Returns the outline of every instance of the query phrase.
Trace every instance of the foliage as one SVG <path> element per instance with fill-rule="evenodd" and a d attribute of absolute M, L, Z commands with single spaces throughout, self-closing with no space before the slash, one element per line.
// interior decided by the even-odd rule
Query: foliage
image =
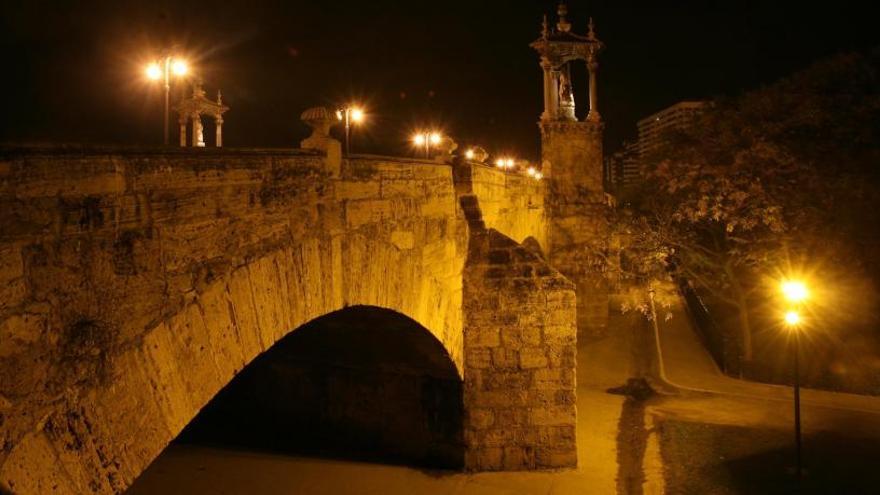
<path fill-rule="evenodd" d="M 668 136 L 666 145 L 643 163 L 644 183 L 627 208 L 619 212 L 617 224 L 624 247 L 623 273 L 640 280 L 660 280 L 670 275 L 683 277 L 703 292 L 734 309 L 738 319 L 744 357 L 750 360 L 752 307 L 760 298 L 762 274 L 772 273 L 791 260 L 808 256 L 823 258 L 830 267 L 840 262 L 855 270 L 877 266 L 877 230 L 880 201 L 878 174 L 878 131 L 880 124 L 880 89 L 877 56 L 847 55 L 825 60 L 789 78 L 731 100 L 718 100 L 689 130 Z"/>

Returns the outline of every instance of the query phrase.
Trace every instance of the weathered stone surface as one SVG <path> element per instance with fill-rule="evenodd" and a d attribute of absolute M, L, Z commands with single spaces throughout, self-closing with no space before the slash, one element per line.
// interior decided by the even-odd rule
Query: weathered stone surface
<path fill-rule="evenodd" d="M 0 279 L 6 282 L 1 317 L 0 393 L 8 403 L 3 412 L 0 484 L 18 493 L 46 493 L 51 485 L 59 492 L 92 492 L 121 491 L 239 369 L 282 336 L 312 319 L 348 305 L 369 305 L 392 309 L 415 319 L 442 342 L 459 370 L 463 367 L 461 301 L 466 242 L 448 166 L 366 160 L 344 163 L 339 179 L 326 174 L 320 155 L 284 151 L 238 151 L 225 149 L 183 152 L 57 151 L 6 152 L 0 180 L 0 196 L 7 207 L 0 212 L 0 225 L 15 226 L 0 232 Z M 397 184 L 395 199 L 383 199 L 379 184 L 387 178 Z M 86 432 L 66 419 L 73 410 L 86 420 Z"/>
<path fill-rule="evenodd" d="M 597 121 L 573 122 L 541 122 L 543 167 L 548 178 L 546 207 L 548 236 L 547 249 L 549 263 L 575 284 L 578 297 L 577 316 L 579 332 L 583 335 L 602 335 L 606 330 L 608 318 L 608 289 L 604 277 L 605 250 L 608 234 L 603 176 L 602 123 Z"/>
<path fill-rule="evenodd" d="M 465 423 L 466 467 L 476 470 L 512 470 L 571 467 L 577 464 L 575 437 L 546 434 L 546 427 L 566 427 L 573 432 L 576 424 L 576 403 L 571 399 L 575 393 L 575 360 L 551 359 L 547 356 L 574 355 L 576 340 L 574 286 L 539 257 L 493 229 L 485 230 L 479 228 L 480 223 L 475 219 L 470 222 L 472 226 L 468 261 L 465 268 L 464 299 L 465 407 L 469 414 Z M 543 275 L 538 275 L 539 270 L 522 271 L 522 265 L 544 267 Z"/>
<path fill-rule="evenodd" d="M 537 254 L 547 244 L 543 183 L 478 166 L 474 181 L 464 186 L 448 165 L 381 157 L 342 160 L 338 170 L 330 170 L 322 153 L 292 150 L 97 150 L 59 149 L 0 151 L 0 411 L 0 488 L 18 493 L 120 493 L 216 393 L 249 362 L 288 333 L 314 319 L 353 304 L 391 309 L 417 321 L 440 341 L 465 382 L 467 467 L 471 469 L 527 469 L 575 465 L 574 435 L 550 434 L 548 428 L 574 428 L 575 297 L 572 285 Z M 480 208 L 484 198 L 489 214 L 484 218 Z"/>

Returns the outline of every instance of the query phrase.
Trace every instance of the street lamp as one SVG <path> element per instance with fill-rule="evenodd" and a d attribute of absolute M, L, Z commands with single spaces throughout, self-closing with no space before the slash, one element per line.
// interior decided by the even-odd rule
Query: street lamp
<path fill-rule="evenodd" d="M 789 309 L 784 315 L 784 322 L 794 336 L 794 355 L 793 359 L 794 377 L 794 412 L 796 455 L 796 476 L 799 481 L 802 476 L 802 451 L 800 408 L 800 388 L 799 365 L 800 343 L 800 334 L 802 319 L 797 309 Z M 805 284 L 797 280 L 787 280 L 782 282 L 780 289 L 787 302 L 796 306 L 801 304 L 807 300 L 809 293 Z"/>
<path fill-rule="evenodd" d="M 441 134 L 435 131 L 418 131 L 412 137 L 412 142 L 416 147 L 424 149 L 425 157 L 430 158 L 430 148 L 440 144 L 443 138 Z"/>
<path fill-rule="evenodd" d="M 506 158 L 502 157 L 497 159 L 495 163 L 498 168 L 503 169 L 510 169 L 514 168 L 515 164 L 515 160 L 511 158 Z"/>
<path fill-rule="evenodd" d="M 145 72 L 147 78 L 154 81 L 163 79 L 165 92 L 164 99 L 164 143 L 167 147 L 169 143 L 169 111 L 170 89 L 170 78 L 172 74 L 179 77 L 185 76 L 189 70 L 187 63 L 181 59 L 175 59 L 167 54 L 161 61 L 151 63 L 146 67 Z"/>
<path fill-rule="evenodd" d="M 347 107 L 337 110 L 336 114 L 339 121 L 344 121 L 345 133 L 345 139 L 346 155 L 350 155 L 350 149 L 351 131 L 352 125 L 362 122 L 365 117 L 364 111 L 360 108 L 356 106 L 347 106 Z"/>

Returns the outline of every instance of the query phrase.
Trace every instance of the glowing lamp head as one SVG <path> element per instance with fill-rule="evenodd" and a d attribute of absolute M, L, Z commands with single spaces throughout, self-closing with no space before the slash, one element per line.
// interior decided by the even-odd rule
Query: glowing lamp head
<path fill-rule="evenodd" d="M 475 156 L 475 154 L 473 149 L 467 149 L 465 153 L 465 158 L 469 160 L 473 160 Z"/>
<path fill-rule="evenodd" d="M 515 163 L 513 159 L 512 158 L 508 158 L 505 162 L 506 169 L 507 168 L 513 168 Z"/>
<path fill-rule="evenodd" d="M 543 174 L 539 171 L 538 171 L 534 174 L 534 178 L 537 180 L 541 180 L 543 178 Z"/>
<path fill-rule="evenodd" d="M 145 68 L 145 73 L 148 78 L 152 80 L 156 80 L 160 79 L 162 75 L 162 71 L 158 63 L 151 63 Z"/>
<path fill-rule="evenodd" d="M 791 311 L 786 312 L 784 316 L 785 323 L 790 327 L 794 327 L 798 326 L 801 322 L 801 318 L 798 312 L 793 310 L 789 310 Z"/>
<path fill-rule="evenodd" d="M 529 166 L 526 171 L 528 176 L 533 177 L 534 177 L 537 172 L 537 171 L 533 166 Z"/>
<path fill-rule="evenodd" d="M 782 283 L 781 288 L 783 294 L 788 301 L 795 303 L 800 303 L 807 299 L 808 295 L 808 291 L 805 284 L 803 282 L 795 280 L 787 280 Z"/>
<path fill-rule="evenodd" d="M 426 142 L 426 135 L 421 133 L 417 133 L 412 137 L 412 141 L 415 145 L 420 146 L 424 145 Z"/>
<path fill-rule="evenodd" d="M 439 133 L 435 132 L 434 132 L 430 134 L 430 142 L 435 145 L 440 143 L 442 138 L 442 137 Z"/>
<path fill-rule="evenodd" d="M 364 113 L 362 109 L 356 107 L 351 109 L 350 110 L 350 116 L 352 121 L 358 123 L 362 122 L 364 119 Z"/>
<path fill-rule="evenodd" d="M 495 163 L 498 168 L 504 168 L 506 162 L 504 159 L 500 158 L 498 159 L 497 159 Z"/>
<path fill-rule="evenodd" d="M 181 60 L 174 60 L 171 67 L 173 73 L 178 76 L 183 76 L 187 74 L 189 70 L 188 66 L 186 62 Z"/>

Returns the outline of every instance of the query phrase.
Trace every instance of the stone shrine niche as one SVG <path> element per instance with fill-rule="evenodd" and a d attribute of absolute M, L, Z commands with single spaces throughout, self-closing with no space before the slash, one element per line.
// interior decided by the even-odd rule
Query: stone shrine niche
<path fill-rule="evenodd" d="M 559 18 L 555 27 L 551 28 L 545 15 L 542 26 L 541 37 L 529 45 L 539 53 L 541 66 L 543 71 L 544 101 L 544 111 L 541 116 L 542 122 L 559 121 L 576 121 L 573 82 L 571 78 L 571 64 L 577 61 L 585 62 L 589 76 L 589 110 L 586 120 L 592 122 L 601 121 L 597 106 L 596 74 L 598 69 L 597 54 L 604 49 L 604 45 L 595 35 L 592 17 L 589 21 L 587 35 L 578 35 L 571 31 L 572 25 L 567 19 L 568 9 L 564 3 L 560 3 L 557 12 Z"/>
<path fill-rule="evenodd" d="M 208 99 L 200 81 L 193 84 L 192 95 L 180 101 L 175 108 L 179 115 L 180 135 L 180 147 L 187 147 L 187 128 L 189 121 L 192 121 L 192 130 L 190 146 L 195 147 L 205 147 L 204 132 L 204 126 L 201 119 L 201 115 L 207 115 L 215 120 L 215 147 L 222 147 L 222 125 L 224 121 L 222 116 L 230 107 L 223 105 L 221 93 L 218 89 L 216 101 Z"/>

